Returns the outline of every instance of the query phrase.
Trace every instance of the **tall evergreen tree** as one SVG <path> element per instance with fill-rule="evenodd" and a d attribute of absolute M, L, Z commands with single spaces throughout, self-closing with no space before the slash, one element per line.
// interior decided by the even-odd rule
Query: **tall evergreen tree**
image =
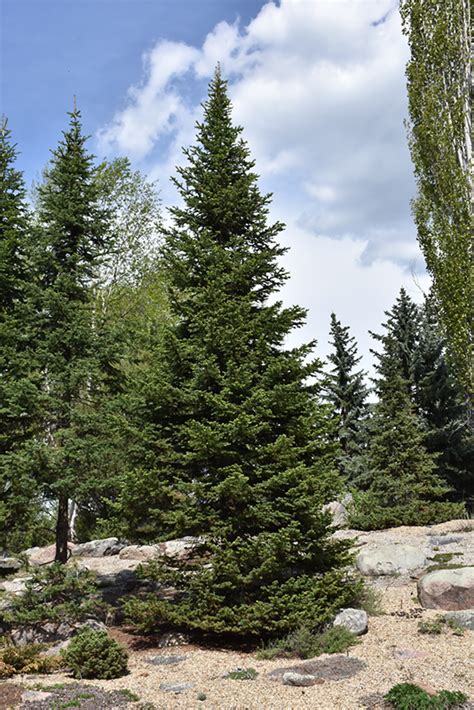
<path fill-rule="evenodd" d="M 184 593 L 172 603 L 152 601 L 151 611 L 159 613 L 156 621 L 166 620 L 207 631 L 257 635 L 283 633 L 303 622 L 315 627 L 350 599 L 355 589 L 345 582 L 347 545 L 330 539 L 330 522 L 321 505 L 334 495 L 335 481 L 325 410 L 317 402 L 317 387 L 306 381 L 320 370 L 320 363 L 307 360 L 313 345 L 287 350 L 283 345 L 286 334 L 303 322 L 305 312 L 299 307 L 286 308 L 271 298 L 287 277 L 277 260 L 285 252 L 274 240 L 283 227 L 282 223 L 268 224 L 269 195 L 260 195 L 248 148 L 240 136 L 241 128 L 233 126 L 226 84 L 217 69 L 204 108 L 204 122 L 197 125 L 197 145 L 184 151 L 189 163 L 180 169 L 177 184 L 184 206 L 173 209 L 174 226 L 167 234 L 165 257 L 170 288 L 170 305 L 176 324 L 166 332 L 154 378 L 148 377 L 146 396 L 141 410 L 149 419 L 141 427 L 148 437 L 147 461 L 130 476 L 124 508 L 148 521 L 156 536 L 192 534 L 202 536 L 185 568 L 170 558 L 157 574 L 162 581 L 170 580 Z"/>
<path fill-rule="evenodd" d="M 96 419 L 94 415 L 95 400 L 100 390 L 103 351 L 101 346 L 104 324 L 95 318 L 93 288 L 98 273 L 106 226 L 106 216 L 100 206 L 92 158 L 85 149 L 86 137 L 82 134 L 79 111 L 75 109 L 70 115 L 70 124 L 52 158 L 43 183 L 38 189 L 38 239 L 35 253 L 37 328 L 41 335 L 36 348 L 42 374 L 42 416 L 43 439 L 36 442 L 32 467 L 47 497 L 55 501 L 57 508 L 56 539 L 56 561 L 66 562 L 69 529 L 68 512 L 71 496 L 77 499 L 86 494 L 97 474 L 97 463 L 100 458 L 93 429 Z"/>
<path fill-rule="evenodd" d="M 17 460 L 23 444 L 30 439 L 35 430 L 35 367 L 32 346 L 32 333 L 27 324 L 26 314 L 28 307 L 31 275 L 28 257 L 29 225 L 23 176 L 15 167 L 16 148 L 11 142 L 11 134 L 5 118 L 0 125 L 0 377 L 0 546 L 10 547 L 36 541 L 31 535 L 38 511 L 36 487 L 29 477 L 25 476 Z"/>
<path fill-rule="evenodd" d="M 385 333 L 373 336 L 383 345 L 382 352 L 374 352 L 378 360 L 376 367 L 378 375 L 376 386 L 378 401 L 374 409 L 367 459 L 370 477 L 370 484 L 367 491 L 357 496 L 352 524 L 363 529 L 375 529 L 405 524 L 412 525 L 440 522 L 462 515 L 463 505 L 444 502 L 449 488 L 436 473 L 436 457 L 429 453 L 426 447 L 426 434 L 423 421 L 417 412 L 414 402 L 415 362 L 415 350 L 418 339 L 418 312 L 403 288 L 392 310 L 386 313 Z"/>
<path fill-rule="evenodd" d="M 415 390 L 414 397 L 417 410 L 423 419 L 426 431 L 426 445 L 429 452 L 436 454 L 437 474 L 451 487 L 453 499 L 467 501 L 474 495 L 474 436 L 469 423 L 469 412 L 458 379 L 453 375 L 450 364 L 446 358 L 445 341 L 439 321 L 435 300 L 431 296 L 426 299 L 421 311 L 419 339 L 414 361 Z"/>
<path fill-rule="evenodd" d="M 328 359 L 332 366 L 331 371 L 324 380 L 327 399 L 331 404 L 338 421 L 337 437 L 340 447 L 340 453 L 338 457 L 339 469 L 346 481 L 353 481 L 358 478 L 358 463 L 364 447 L 365 431 L 365 425 L 367 414 L 367 388 L 364 383 L 364 374 L 362 370 L 354 371 L 362 357 L 357 357 L 357 345 L 354 337 L 350 337 L 349 326 L 343 326 L 332 312 L 330 333 L 333 350 L 329 355 Z"/>

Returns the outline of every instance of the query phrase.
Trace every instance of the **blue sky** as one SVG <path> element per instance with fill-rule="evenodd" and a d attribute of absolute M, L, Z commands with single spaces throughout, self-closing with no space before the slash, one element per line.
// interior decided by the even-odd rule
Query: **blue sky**
<path fill-rule="evenodd" d="M 428 286 L 409 208 L 415 189 L 404 125 L 407 109 L 404 71 L 409 49 L 402 35 L 396 0 L 175 0 L 1 0 L 1 111 L 6 114 L 21 154 L 18 163 L 29 182 L 39 176 L 67 121 L 66 115 L 76 93 L 91 149 L 99 158 L 128 155 L 136 167 L 159 182 L 165 207 L 177 198 L 168 178 L 182 160 L 181 147 L 193 141 L 195 121 L 200 118 L 200 105 L 217 61 L 221 62 L 234 106 L 235 121 L 242 125 L 260 173 L 262 190 L 274 192 L 272 216 L 288 224 L 281 241 L 290 248 L 284 262 L 292 277 L 283 291 L 284 301 L 300 303 L 309 309 L 307 326 L 294 336 L 295 342 L 318 338 L 320 354 L 325 355 L 330 312 L 334 310 L 344 323 L 350 325 L 366 355 L 371 345 L 367 330 L 379 330 L 384 310 L 390 307 L 403 284 L 417 301 Z"/>

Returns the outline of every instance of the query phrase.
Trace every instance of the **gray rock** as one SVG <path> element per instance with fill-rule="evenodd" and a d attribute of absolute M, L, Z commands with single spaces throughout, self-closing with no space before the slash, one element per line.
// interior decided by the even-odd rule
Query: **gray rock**
<path fill-rule="evenodd" d="M 186 656 L 169 656 L 157 655 L 155 656 L 150 656 L 145 659 L 150 664 L 159 666 L 162 665 L 175 665 L 180 663 L 186 660 Z"/>
<path fill-rule="evenodd" d="M 22 693 L 21 699 L 22 703 L 41 702 L 47 700 L 52 696 L 52 692 L 41 691 L 27 690 Z"/>
<path fill-rule="evenodd" d="M 430 544 L 434 546 L 441 546 L 451 544 L 458 543 L 463 541 L 463 536 L 450 536 L 446 535 L 444 536 L 433 536 L 429 538 Z"/>
<path fill-rule="evenodd" d="M 346 526 L 347 520 L 347 511 L 345 506 L 341 502 L 337 501 L 333 501 L 329 503 L 324 505 L 322 509 L 330 513 L 332 518 L 332 523 L 333 527 L 341 528 Z"/>
<path fill-rule="evenodd" d="M 474 609 L 465 609 L 467 610 L 453 611 L 448 612 L 444 615 L 446 619 L 450 619 L 456 622 L 460 626 L 464 628 L 469 629 L 474 631 Z"/>
<path fill-rule="evenodd" d="M 160 552 L 157 546 L 153 545 L 128 545 L 120 550 L 119 555 L 120 559 L 145 561 L 155 559 L 156 559 L 160 556 Z"/>
<path fill-rule="evenodd" d="M 414 546 L 401 543 L 388 543 L 365 547 L 358 554 L 356 560 L 356 564 L 359 571 L 366 576 L 387 576 L 408 574 L 417 570 L 421 570 L 427 563 L 426 555 L 423 549 Z"/>
<path fill-rule="evenodd" d="M 121 542 L 117 537 L 105 538 L 107 539 L 94 540 L 74 546 L 71 551 L 73 557 L 100 557 L 118 555 L 123 548 L 127 546 L 127 542 Z"/>
<path fill-rule="evenodd" d="M 28 626 L 10 629 L 9 634 L 14 644 L 20 646 L 35 643 L 56 643 L 66 641 L 78 633 L 81 628 L 88 627 L 96 631 L 102 631 L 106 630 L 106 626 L 100 622 L 94 619 L 88 619 L 81 624 L 71 624 L 64 622 L 55 623 L 49 622 L 40 625 Z"/>
<path fill-rule="evenodd" d="M 190 637 L 180 632 L 167 632 L 162 634 L 157 641 L 157 647 L 162 648 L 166 648 L 177 647 L 182 645 L 186 645 L 190 643 Z"/>
<path fill-rule="evenodd" d="M 0 583 L 0 590 L 7 593 L 17 595 L 21 595 L 25 590 L 25 584 L 32 577 L 22 577 L 11 580 L 6 580 Z"/>
<path fill-rule="evenodd" d="M 14 558 L 8 557 L 0 557 L 0 576 L 7 575 L 17 572 L 22 566 L 20 561 Z"/>
<path fill-rule="evenodd" d="M 357 636 L 361 635 L 367 632 L 368 628 L 368 618 L 367 613 L 361 609 L 348 608 L 341 611 L 334 619 L 333 626 L 341 626 Z"/>
<path fill-rule="evenodd" d="M 167 541 L 162 543 L 158 543 L 156 546 L 158 553 L 179 559 L 186 559 L 195 546 L 201 542 L 200 537 L 186 536 L 185 537 Z"/>
<path fill-rule="evenodd" d="M 321 680 L 312 675 L 306 675 L 298 673 L 292 672 L 287 672 L 283 674 L 282 681 L 284 685 L 294 686 L 301 687 L 305 687 L 312 686 L 316 684 L 321 683 Z"/>
<path fill-rule="evenodd" d="M 159 687 L 161 691 L 162 690 L 166 692 L 181 693 L 187 690 L 195 687 L 195 683 L 191 682 L 180 682 L 178 683 L 174 682 L 171 683 L 161 683 Z"/>
<path fill-rule="evenodd" d="M 418 581 L 418 594 L 420 602 L 425 608 L 443 609 L 452 611 L 469 610 L 474 608 L 474 567 L 460 567 L 462 568 L 442 569 L 427 573 Z"/>

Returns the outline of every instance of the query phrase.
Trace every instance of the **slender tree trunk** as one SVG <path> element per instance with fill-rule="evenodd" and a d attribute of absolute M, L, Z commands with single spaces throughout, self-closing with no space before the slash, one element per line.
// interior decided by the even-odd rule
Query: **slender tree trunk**
<path fill-rule="evenodd" d="M 58 500 L 58 508 L 56 530 L 56 544 L 55 561 L 64 564 L 67 562 L 68 556 L 68 544 L 69 522 L 69 501 L 67 496 L 61 493 Z"/>

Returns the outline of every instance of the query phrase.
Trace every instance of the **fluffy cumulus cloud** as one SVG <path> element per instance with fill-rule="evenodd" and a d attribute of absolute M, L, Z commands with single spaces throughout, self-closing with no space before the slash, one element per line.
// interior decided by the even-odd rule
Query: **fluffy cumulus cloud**
<path fill-rule="evenodd" d="M 243 126 L 265 189 L 274 192 L 274 214 L 287 222 L 286 240 L 291 249 L 285 260 L 292 277 L 283 295 L 310 307 L 309 323 L 302 337 L 315 336 L 324 340 L 331 309 L 352 326 L 364 350 L 368 350 L 367 328 L 376 329 L 402 283 L 418 298 L 420 293 L 410 272 L 421 267 L 409 206 L 414 186 L 403 121 L 406 114 L 405 66 L 409 52 L 401 30 L 397 0 L 284 0 L 266 3 L 247 27 L 223 22 L 211 29 L 200 48 L 161 39 L 144 57 L 143 75 L 130 91 L 125 105 L 97 135 L 101 150 L 129 154 L 161 181 L 165 201 L 176 199 L 167 181 L 180 157 L 180 147 L 193 141 L 194 123 L 200 115 L 200 102 L 218 61 L 228 79 L 236 121 Z M 426 277 L 418 277 L 426 287 Z"/>

